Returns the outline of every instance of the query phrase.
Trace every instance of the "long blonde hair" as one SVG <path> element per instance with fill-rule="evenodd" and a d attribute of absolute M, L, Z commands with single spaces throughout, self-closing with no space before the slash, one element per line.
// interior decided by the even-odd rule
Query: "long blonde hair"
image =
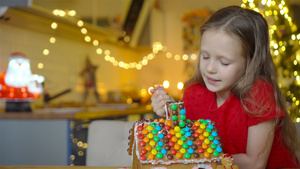
<path fill-rule="evenodd" d="M 280 113 L 282 109 L 286 115 L 282 120 L 276 120 L 277 126 L 280 130 L 282 141 L 295 156 L 295 151 L 300 147 L 297 139 L 296 128 L 287 111 L 281 90 L 279 89 L 276 77 L 276 70 L 270 51 L 268 28 L 268 24 L 261 14 L 252 10 L 242 8 L 238 6 L 229 6 L 218 11 L 211 16 L 200 29 L 202 35 L 207 30 L 212 29 L 223 30 L 232 35 L 238 37 L 241 42 L 244 51 L 244 55 L 246 58 L 246 70 L 244 75 L 235 83 L 231 89 L 232 93 L 241 100 L 243 106 L 247 113 L 251 115 L 257 115 L 260 113 L 249 111 L 246 105 L 248 103 L 256 102 L 253 100 L 251 101 L 247 96 L 254 84 L 259 79 L 263 79 L 273 86 L 274 96 L 276 104 L 276 113 Z M 200 70 L 200 62 L 199 60 L 196 67 L 194 76 L 186 82 L 185 86 L 188 87 L 193 84 L 198 83 L 204 85 Z"/>

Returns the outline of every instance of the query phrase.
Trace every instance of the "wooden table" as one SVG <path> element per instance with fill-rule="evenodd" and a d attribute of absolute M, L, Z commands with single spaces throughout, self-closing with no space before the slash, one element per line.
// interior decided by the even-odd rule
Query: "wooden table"
<path fill-rule="evenodd" d="M 115 167 L 101 166 L 97 167 L 87 166 L 0 166 L 0 169 L 131 169 L 131 167 Z"/>
<path fill-rule="evenodd" d="M 74 112 L 54 112 L 59 110 L 59 108 L 55 109 L 34 110 L 33 112 L 29 113 L 16 112 L 16 113 L 12 112 L 8 113 L 0 112 L 0 119 L 64 119 L 79 120 L 83 119 L 85 120 L 94 119 L 98 119 L 112 117 L 123 116 L 127 116 L 135 114 L 144 114 L 153 112 L 151 107 L 150 105 L 144 106 L 140 106 L 124 108 L 120 109 L 121 108 L 114 108 L 112 104 L 111 107 L 102 108 L 100 107 L 96 109 L 97 108 L 91 108 L 81 109 L 76 112 L 74 108 Z M 62 111 L 65 108 L 61 108 Z"/>

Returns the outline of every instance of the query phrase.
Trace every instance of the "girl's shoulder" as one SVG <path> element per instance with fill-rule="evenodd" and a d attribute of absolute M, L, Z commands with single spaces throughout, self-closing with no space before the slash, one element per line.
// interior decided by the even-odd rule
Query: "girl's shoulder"
<path fill-rule="evenodd" d="M 255 97 L 259 97 L 263 95 L 264 96 L 270 96 L 270 94 L 272 98 L 273 94 L 273 87 L 270 83 L 263 79 L 260 79 L 256 81 L 250 91 L 250 94 L 255 95 L 257 96 Z"/>
<path fill-rule="evenodd" d="M 277 105 L 275 97 L 273 90 L 273 86 L 270 83 L 263 79 L 260 79 L 256 81 L 248 94 L 245 100 L 246 106 L 250 111 L 252 115 L 260 115 L 265 114 L 263 115 L 268 115 L 271 113 L 275 113 L 276 115 L 276 109 Z"/>

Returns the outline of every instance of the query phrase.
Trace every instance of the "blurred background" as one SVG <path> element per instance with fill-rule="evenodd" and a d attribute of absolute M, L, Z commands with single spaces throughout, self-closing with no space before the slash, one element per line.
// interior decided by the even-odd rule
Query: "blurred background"
<path fill-rule="evenodd" d="M 24 54 L 26 58 L 30 60 L 30 68 L 32 73 L 44 77 L 41 83 L 43 90 L 36 98 L 28 100 L 33 113 L 25 117 L 23 112 L 11 113 L 5 113 L 8 99 L 1 95 L 0 106 L 0 135 L 6 135 L 8 145 L 10 132 L 1 130 L 1 128 L 16 126 L 21 123 L 11 123 L 5 119 L 16 120 L 23 119 L 65 119 L 66 133 L 71 132 L 70 142 L 67 146 L 72 153 L 68 152 L 67 165 L 85 165 L 85 155 L 87 130 L 91 120 L 101 119 L 135 121 L 144 118 L 155 118 L 150 105 L 150 98 L 149 89 L 155 85 L 160 84 L 177 100 L 181 100 L 183 92 L 184 82 L 193 75 L 194 67 L 198 57 L 200 41 L 199 28 L 213 12 L 225 6 L 236 5 L 255 10 L 263 14 L 269 24 L 269 31 L 271 39 L 271 50 L 278 73 L 278 82 L 284 94 L 288 108 L 294 121 L 299 122 L 300 75 L 300 36 L 299 32 L 300 22 L 300 0 L 161 0 L 0 0 L 0 73 L 6 73 L 12 53 L 19 52 Z M 0 164 L 6 164 L 4 158 L 0 158 Z M 1 146 L 0 152 L 5 152 L 5 146 Z M 7 143 L 0 138 L 0 143 Z M 4 85 L 0 79 L 0 85 Z"/>

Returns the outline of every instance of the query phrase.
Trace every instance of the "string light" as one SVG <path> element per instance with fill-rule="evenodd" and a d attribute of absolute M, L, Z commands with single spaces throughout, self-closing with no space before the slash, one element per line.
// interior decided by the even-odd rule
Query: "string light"
<path fill-rule="evenodd" d="M 157 53 L 161 52 L 162 51 L 166 51 L 166 47 L 161 44 L 161 42 L 154 42 L 152 46 L 152 52 L 147 55 L 142 58 L 144 59 L 134 62 L 126 63 L 126 62 L 119 60 L 118 60 L 114 57 L 110 56 L 110 51 L 105 49 L 104 56 L 105 61 L 112 62 L 113 66 L 117 66 L 121 68 L 128 69 L 135 69 L 140 70 L 144 66 L 148 65 L 149 61 L 155 58 Z M 78 20 L 77 25 L 80 30 L 81 34 L 85 35 L 84 36 L 84 41 L 88 43 L 92 42 L 92 43 L 96 48 L 96 53 L 99 55 L 103 54 L 103 50 L 99 46 L 99 41 L 95 39 L 92 39 L 92 37 L 88 36 L 88 32 L 87 28 L 84 27 L 84 23 L 82 20 Z M 74 17 L 75 17 L 77 11 L 73 10 L 67 10 L 65 11 L 60 9 L 56 9 L 51 12 L 56 16 L 63 17 L 67 16 Z M 178 54 L 174 54 L 174 60 L 179 62 L 182 58 L 183 61 L 187 61 L 190 59 L 193 61 L 197 59 L 197 55 L 193 53 L 189 55 L 187 54 L 180 55 Z M 171 59 L 173 55 L 171 52 L 166 52 L 166 58 Z M 55 21 L 51 25 L 52 30 L 53 29 L 57 29 L 58 25 Z M 53 44 L 57 41 L 55 37 L 51 37 L 49 41 Z M 130 37 L 128 36 L 124 36 L 124 41 L 128 43 L 130 41 Z M 48 55 L 50 51 L 46 48 L 43 53 L 44 55 Z"/>
<path fill-rule="evenodd" d="M 262 10 L 258 10 L 264 17 L 268 17 L 272 16 L 274 18 L 274 22 L 268 23 L 270 24 L 269 31 L 271 43 L 270 42 L 271 52 L 273 54 L 275 61 L 277 57 L 281 57 L 285 55 L 286 49 L 287 44 L 296 44 L 300 45 L 300 33 L 296 34 L 297 28 L 297 27 L 292 20 L 292 17 L 289 16 L 289 9 L 286 5 L 286 2 L 283 0 L 279 1 L 271 0 L 260 0 L 261 4 L 259 5 L 267 6 L 266 8 L 261 6 L 260 6 Z M 277 42 L 276 37 L 274 33 L 281 33 L 282 29 L 288 29 L 284 27 L 280 28 L 275 25 L 279 18 L 278 15 L 282 15 L 282 17 L 286 20 L 287 26 L 290 26 L 291 34 L 290 39 Z M 290 76 L 288 75 L 294 76 L 296 85 L 300 86 L 300 77 L 298 71 L 298 70 L 291 72 L 287 70 L 283 70 L 283 74 L 286 76 Z M 290 91 L 287 91 L 285 94 L 291 98 L 293 105 L 291 106 L 292 108 L 299 105 L 299 98 L 296 98 L 294 94 Z M 252 9 L 256 9 L 255 4 L 254 5 L 253 0 L 243 0 L 241 7 L 245 8 L 248 7 Z M 292 62 L 294 66 L 298 65 L 299 60 L 299 56 L 296 51 L 295 57 Z M 267 7 L 267 9 L 272 6 L 276 9 L 272 10 L 271 10 L 263 12 Z M 300 118 L 296 118 L 296 122 L 300 122 Z M 281 88 L 283 83 L 279 83 Z M 298 117 L 300 113 L 300 109 L 298 113 L 297 115 Z"/>

